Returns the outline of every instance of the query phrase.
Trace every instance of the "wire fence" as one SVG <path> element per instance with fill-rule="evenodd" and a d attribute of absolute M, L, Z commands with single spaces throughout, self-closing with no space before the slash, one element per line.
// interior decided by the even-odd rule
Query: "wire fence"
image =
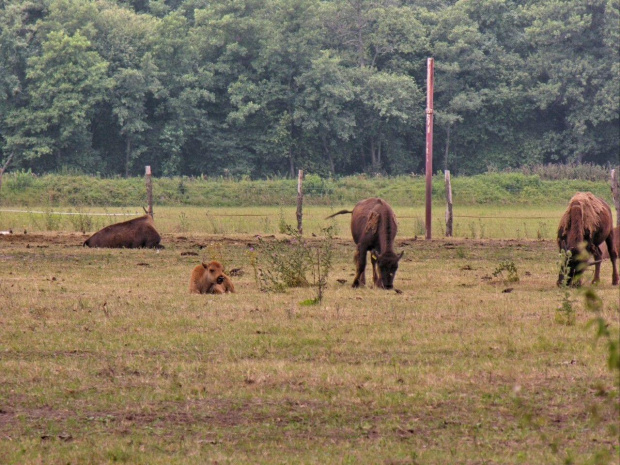
<path fill-rule="evenodd" d="M 24 210 L 4 209 L 0 209 L 0 213 L 15 213 L 38 214 L 43 214 L 66 215 L 73 215 L 77 216 L 81 215 L 114 217 L 121 216 L 135 216 L 140 214 L 140 212 L 126 213 L 107 213 L 85 212 L 63 212 L 52 210 L 45 211 L 35 210 Z"/>

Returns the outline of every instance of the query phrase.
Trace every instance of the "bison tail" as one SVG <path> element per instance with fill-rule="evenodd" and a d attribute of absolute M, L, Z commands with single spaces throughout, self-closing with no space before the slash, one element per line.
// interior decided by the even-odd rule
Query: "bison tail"
<path fill-rule="evenodd" d="M 329 219 L 341 214 L 348 214 L 353 212 L 345 209 L 343 210 L 341 210 L 325 218 L 325 219 Z"/>

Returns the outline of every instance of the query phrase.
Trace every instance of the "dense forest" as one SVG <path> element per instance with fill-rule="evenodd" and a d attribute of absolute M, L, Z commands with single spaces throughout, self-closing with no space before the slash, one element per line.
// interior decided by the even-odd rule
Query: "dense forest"
<path fill-rule="evenodd" d="M 324 176 L 369 173 L 399 174 L 424 171 L 426 58 L 435 58 L 435 168 L 466 174 L 545 163 L 617 163 L 620 150 L 620 5 L 620 0 L 65 0 L 0 0 L 0 169 L 11 155 L 10 169 L 39 173 L 62 172 L 128 176 L 142 173 L 145 165 L 151 165 L 158 176 L 199 175 L 259 178 L 292 175 L 298 168 Z"/>

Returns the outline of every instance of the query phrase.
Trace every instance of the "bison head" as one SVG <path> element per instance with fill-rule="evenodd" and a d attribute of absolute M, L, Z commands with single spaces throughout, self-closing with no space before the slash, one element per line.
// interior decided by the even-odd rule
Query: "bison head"
<path fill-rule="evenodd" d="M 205 270 L 205 274 L 203 278 L 207 283 L 214 284 L 221 284 L 224 280 L 223 266 L 217 261 L 212 261 L 208 263 L 202 263 L 202 265 Z"/>
<path fill-rule="evenodd" d="M 405 252 L 402 252 L 398 255 L 391 251 L 387 251 L 382 254 L 377 254 L 374 250 L 371 255 L 373 261 L 373 265 L 375 273 L 375 286 L 384 289 L 393 289 L 393 284 L 399 261 Z"/>
<path fill-rule="evenodd" d="M 582 243 L 575 247 L 561 247 L 561 251 L 560 270 L 557 283 L 558 286 L 579 286 L 581 283 L 581 276 L 583 272 L 588 265 L 588 261 L 590 256 L 586 248 L 586 243 Z"/>

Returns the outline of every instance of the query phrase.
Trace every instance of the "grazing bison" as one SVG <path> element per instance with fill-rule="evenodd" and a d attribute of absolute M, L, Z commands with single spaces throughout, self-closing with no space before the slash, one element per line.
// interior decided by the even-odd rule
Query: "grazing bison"
<path fill-rule="evenodd" d="M 161 237 L 155 229 L 153 219 L 149 214 L 144 216 L 123 222 L 110 225 L 102 229 L 94 234 L 83 243 L 84 246 L 100 248 L 163 248 L 160 244 Z"/>
<path fill-rule="evenodd" d="M 614 236 L 611 210 L 608 204 L 601 199 L 588 192 L 584 193 L 579 192 L 570 200 L 569 205 L 562 218 L 559 225 L 557 239 L 560 250 L 572 253 L 567 263 L 567 277 L 561 271 L 557 282 L 559 286 L 566 280 L 568 285 L 580 285 L 579 280 L 574 278 L 586 264 L 580 256 L 580 249 L 585 243 L 585 250 L 594 257 L 595 270 L 593 283 L 599 281 L 600 275 L 601 252 L 599 245 L 605 242 L 608 249 L 613 269 L 612 276 L 612 284 L 617 285 L 619 280 L 616 264 L 617 253 L 614 247 Z"/>
<path fill-rule="evenodd" d="M 392 248 L 397 231 L 395 215 L 388 203 L 379 198 L 369 198 L 359 202 L 352 211 L 342 210 L 326 218 L 347 213 L 352 213 L 351 224 L 351 230 L 354 241 L 358 247 L 355 254 L 356 272 L 352 287 L 356 288 L 365 284 L 366 253 L 371 251 L 371 261 L 373 272 L 373 281 L 376 287 L 387 289 L 392 289 L 395 275 L 398 267 L 398 263 L 404 252 L 397 255 Z"/>
<path fill-rule="evenodd" d="M 197 265 L 193 270 L 190 278 L 189 287 L 190 293 L 203 294 L 223 294 L 227 292 L 235 292 L 234 286 L 231 280 L 223 271 L 223 266 L 217 261 L 212 261 L 206 264 Z"/>

